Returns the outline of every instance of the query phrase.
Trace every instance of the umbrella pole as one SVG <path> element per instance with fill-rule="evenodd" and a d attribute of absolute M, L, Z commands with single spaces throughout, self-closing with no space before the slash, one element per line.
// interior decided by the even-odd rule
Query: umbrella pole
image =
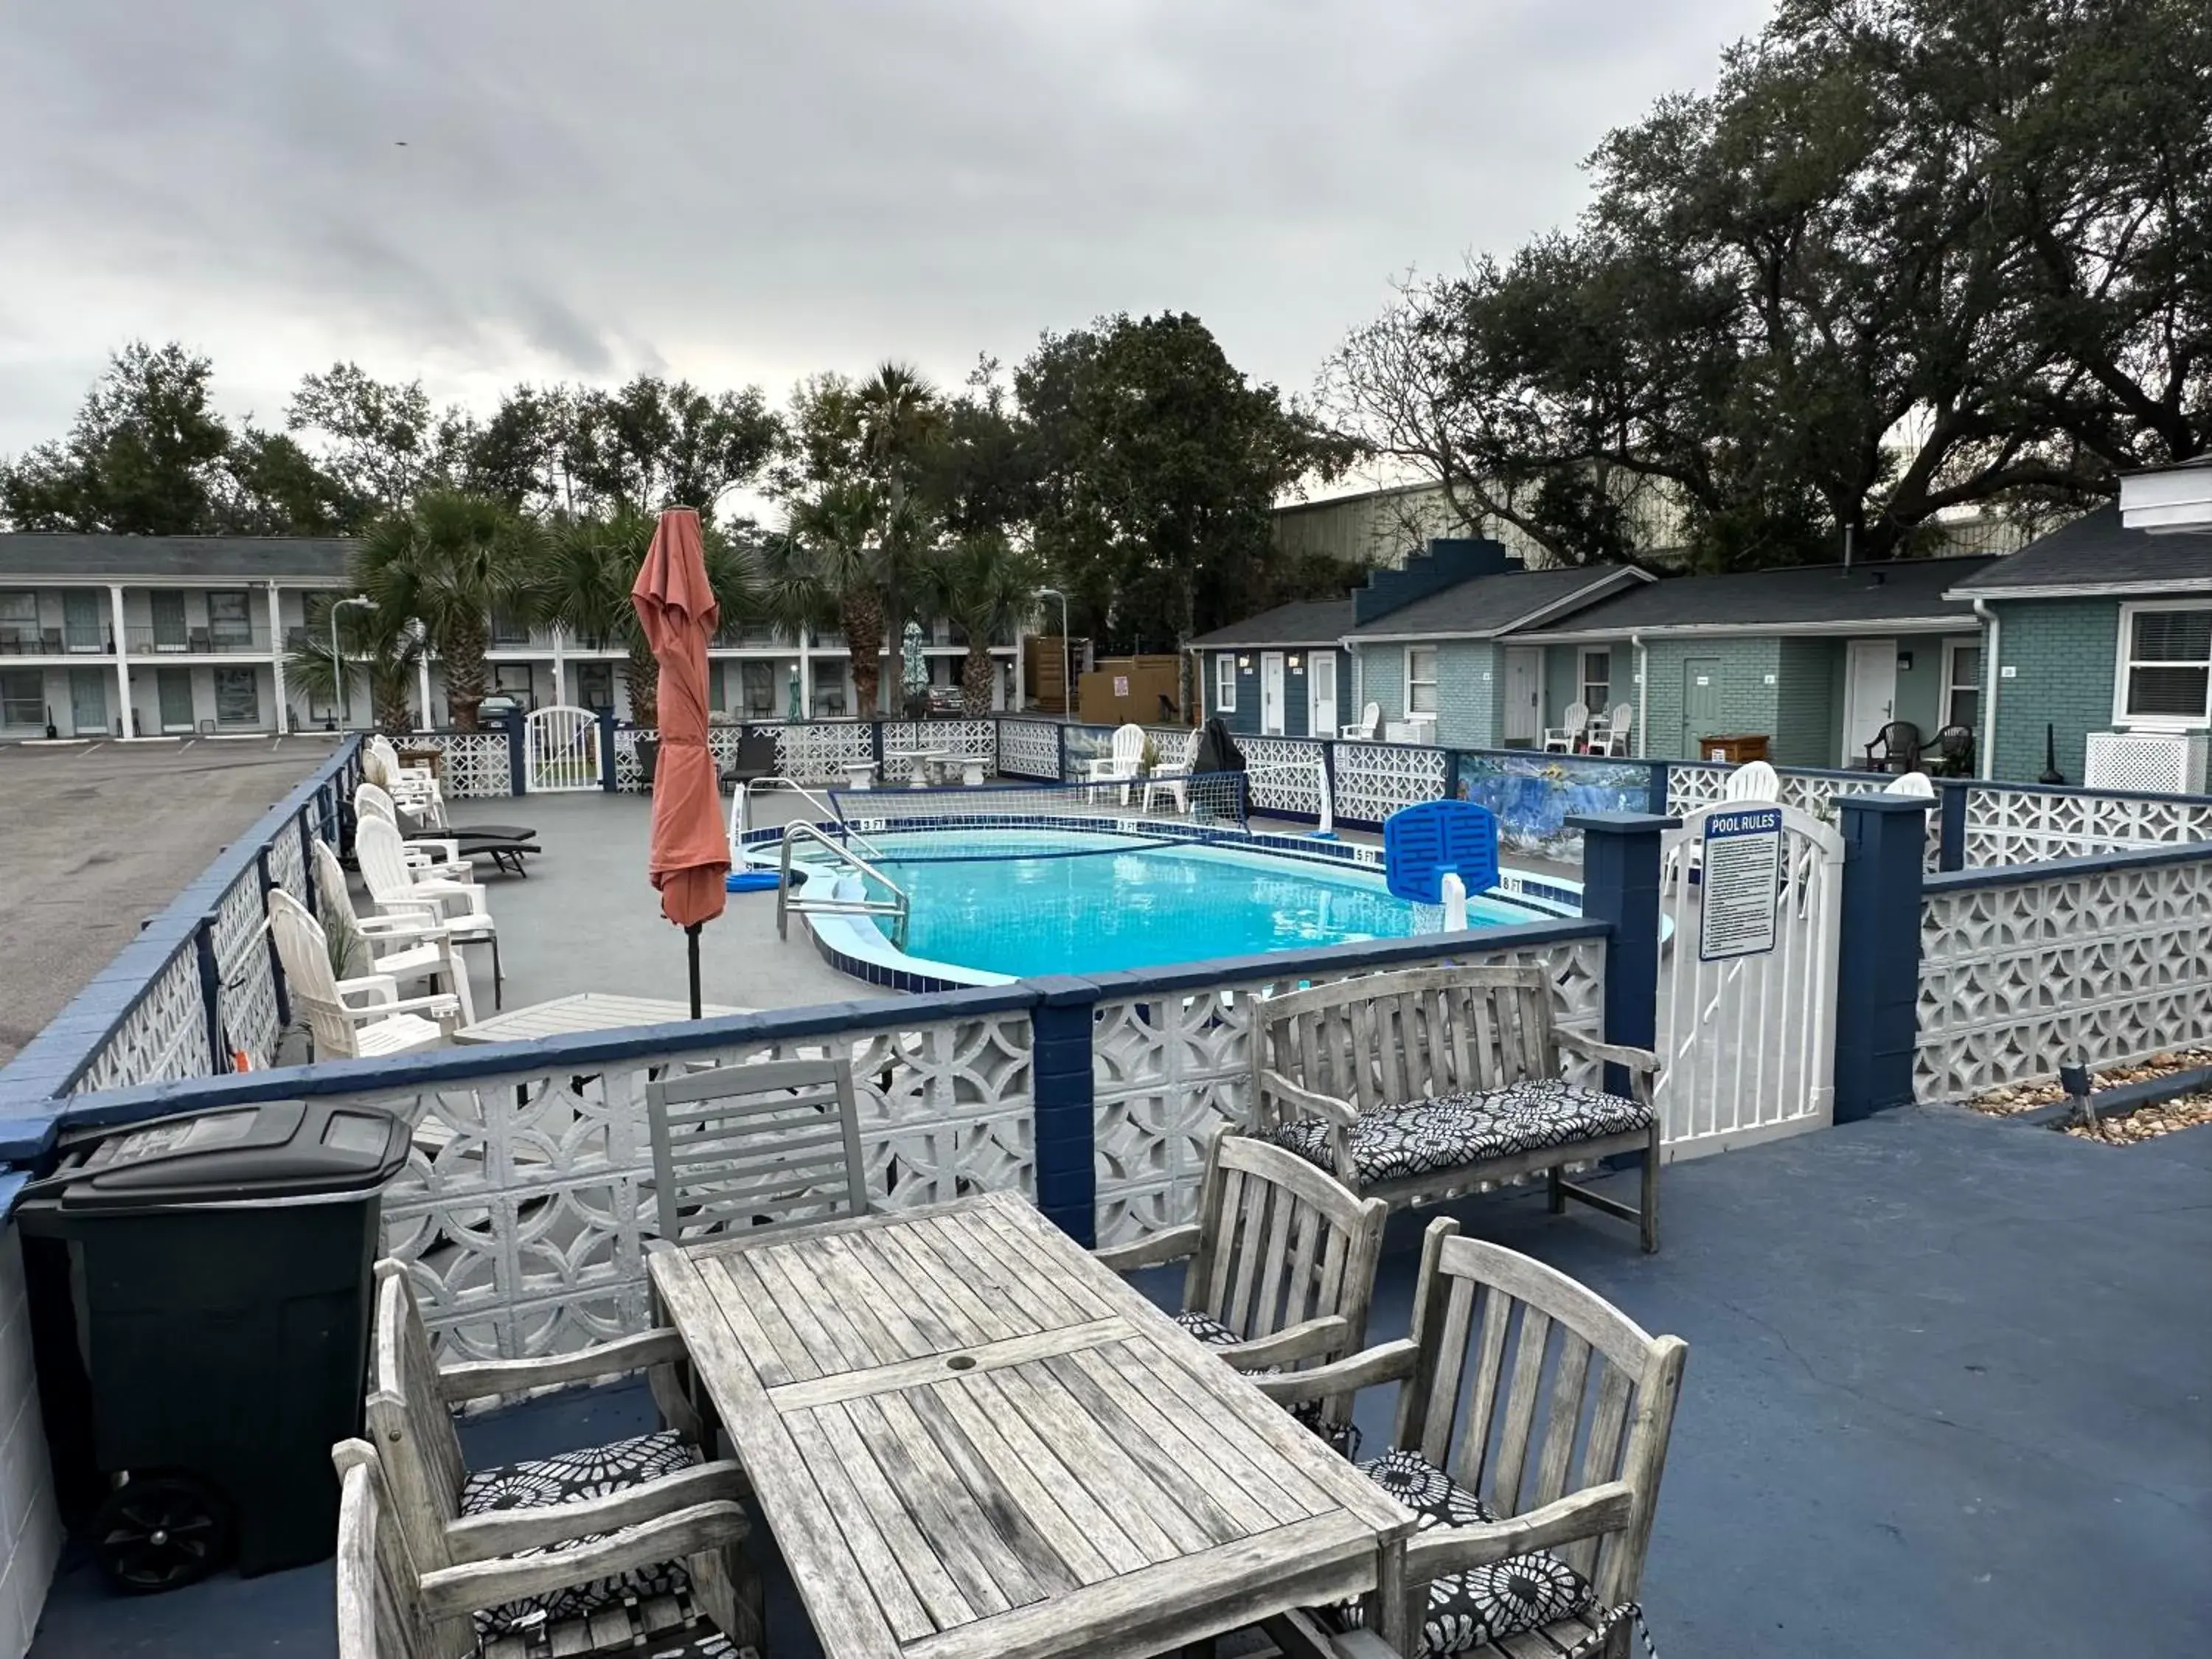
<path fill-rule="evenodd" d="M 700 945 L 701 924 L 694 923 L 687 926 L 690 1018 L 696 1020 L 702 1017 Z"/>

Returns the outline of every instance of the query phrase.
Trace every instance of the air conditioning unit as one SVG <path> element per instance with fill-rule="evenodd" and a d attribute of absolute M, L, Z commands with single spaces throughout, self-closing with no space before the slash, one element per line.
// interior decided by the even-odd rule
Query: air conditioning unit
<path fill-rule="evenodd" d="M 2087 733 L 2085 785 L 2094 789 L 2172 794 L 2203 794 L 2207 788 L 2208 750 L 2212 750 L 2212 737 L 2204 732 L 2107 732 Z"/>

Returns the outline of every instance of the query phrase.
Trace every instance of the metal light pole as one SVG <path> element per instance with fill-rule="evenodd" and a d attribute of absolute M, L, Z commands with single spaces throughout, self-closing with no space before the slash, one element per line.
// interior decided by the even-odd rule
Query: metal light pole
<path fill-rule="evenodd" d="M 346 730 L 349 718 L 349 708 L 347 697 L 343 656 L 340 652 L 338 626 L 338 613 L 349 605 L 371 610 L 378 608 L 376 602 L 364 594 L 337 599 L 331 607 L 331 629 L 336 700 L 340 732 Z"/>
<path fill-rule="evenodd" d="M 1067 597 L 1062 591 L 1051 587 L 1041 587 L 1036 594 L 1039 599 L 1054 598 L 1060 601 L 1062 625 L 1061 635 L 1063 665 L 1062 691 L 1063 696 L 1063 719 L 1072 719 L 1074 712 L 1072 685 Z"/>

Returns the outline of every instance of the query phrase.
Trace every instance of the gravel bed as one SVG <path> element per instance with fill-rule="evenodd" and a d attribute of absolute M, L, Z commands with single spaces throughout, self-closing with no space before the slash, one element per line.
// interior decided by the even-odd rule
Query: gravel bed
<path fill-rule="evenodd" d="M 2092 1095 L 2106 1089 L 2212 1066 L 2212 1048 L 2195 1047 L 2166 1051 L 2142 1060 L 2101 1069 L 2092 1073 Z M 2056 1103 L 2066 1097 L 2062 1085 L 2056 1080 L 1990 1090 L 1966 1103 L 1972 1109 L 1996 1115 L 2015 1115 Z M 2149 1113 L 2165 1113 L 2209 1097 L 2186 1097 L 2182 1099 L 2143 1109 Z M 2203 1116 L 2171 1126 L 2176 1128 L 2206 1121 Z M 2160 1128 L 2134 1138 L 2142 1139 L 2171 1131 Z"/>
<path fill-rule="evenodd" d="M 2212 1092 L 2202 1092 L 2141 1108 L 2126 1115 L 2101 1120 L 2095 1133 L 2081 1125 L 2069 1125 L 2063 1132 L 2080 1139 L 2096 1140 L 2111 1145 L 2124 1145 L 2142 1142 L 2192 1127 L 2212 1124 Z"/>

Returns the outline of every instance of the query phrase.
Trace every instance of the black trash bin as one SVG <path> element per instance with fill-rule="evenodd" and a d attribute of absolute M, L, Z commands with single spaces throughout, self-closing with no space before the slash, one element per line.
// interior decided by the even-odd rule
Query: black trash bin
<path fill-rule="evenodd" d="M 404 1120 L 375 1109 L 295 1100 L 220 1109 L 95 1134 L 65 1144 L 55 1173 L 27 1188 L 17 1212 L 27 1252 L 46 1251 L 50 1300 L 60 1253 L 66 1252 L 66 1336 L 50 1309 L 38 1361 L 58 1466 L 76 1451 L 102 1479 L 86 1534 L 118 1588 L 143 1593 L 188 1584 L 233 1559 L 248 1576 L 315 1561 L 332 1553 L 338 1491 L 329 1454 L 332 1443 L 359 1432 L 382 1185 L 404 1164 L 410 1136 Z M 57 1397 L 89 1403 L 88 1434 L 56 1420 Z"/>

